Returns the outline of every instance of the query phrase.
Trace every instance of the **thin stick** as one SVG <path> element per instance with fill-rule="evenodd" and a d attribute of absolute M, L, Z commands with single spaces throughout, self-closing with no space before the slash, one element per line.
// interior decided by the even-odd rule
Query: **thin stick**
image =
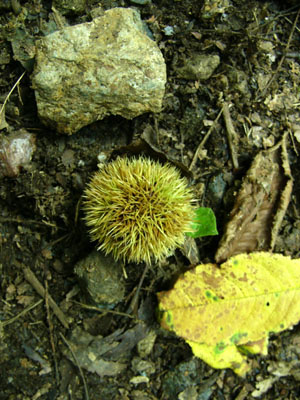
<path fill-rule="evenodd" d="M 29 219 L 27 220 L 17 217 L 4 217 L 0 216 L 0 221 L 3 222 L 9 222 L 27 225 L 28 225 L 49 226 L 53 228 L 59 229 L 63 229 L 61 228 L 56 226 L 56 225 L 49 223 L 48 223 L 45 221 L 42 222 L 34 220 Z"/>
<path fill-rule="evenodd" d="M 295 29 L 297 24 L 300 13 L 300 8 L 298 11 L 291 30 L 286 47 L 285 48 L 284 53 L 280 60 L 276 69 L 273 75 L 268 82 L 264 88 L 261 92 L 262 97 L 263 96 L 274 80 L 275 78 L 278 74 L 286 57 Z"/>
<path fill-rule="evenodd" d="M 85 392 L 86 400 L 89 400 L 89 395 L 87 386 L 86 381 L 84 375 L 77 358 L 76 355 L 73 350 L 71 345 L 70 344 L 61 332 L 60 331 L 60 335 L 63 340 L 67 346 L 71 353 L 79 370 L 83 383 Z"/>
<path fill-rule="evenodd" d="M 25 269 L 24 267 L 24 276 L 26 280 L 30 283 L 40 296 L 44 298 L 45 300 L 45 289 L 41 283 L 38 280 L 34 274 L 30 269 L 30 268 L 26 267 Z M 69 324 L 67 320 L 67 318 L 58 306 L 50 295 L 48 295 L 49 306 L 51 307 L 54 313 L 63 325 L 64 327 L 68 329 L 69 328 Z"/>
<path fill-rule="evenodd" d="M 227 102 L 224 102 L 222 110 L 224 119 L 225 121 L 227 136 L 230 152 L 231 157 L 234 168 L 234 169 L 238 169 L 240 167 L 239 166 L 235 149 L 235 143 L 237 143 L 237 135 L 234 128 L 230 114 L 229 110 L 229 106 Z"/>
<path fill-rule="evenodd" d="M 8 101 L 10 96 L 23 77 L 26 72 L 25 70 L 22 75 L 21 75 L 13 86 L 12 88 L 6 97 L 0 111 L 0 115 L 1 115 L 7 102 Z"/>
<path fill-rule="evenodd" d="M 103 315 L 110 314 L 121 316 L 123 316 L 131 319 L 135 319 L 136 323 L 140 321 L 134 316 L 133 315 L 118 311 L 114 310 L 106 309 L 99 309 L 98 307 L 81 303 L 77 301 L 73 300 L 70 301 L 73 303 L 79 305 L 83 308 L 95 311 L 99 314 Z"/>
<path fill-rule="evenodd" d="M 144 269 L 143 273 L 141 277 L 135 293 L 133 298 L 127 310 L 126 309 L 126 313 L 131 314 L 133 311 L 136 305 L 141 288 L 145 278 L 147 272 L 149 268 L 149 264 L 147 263 Z"/>
<path fill-rule="evenodd" d="M 200 151 L 204 146 L 214 128 L 215 128 L 216 124 L 220 118 L 222 114 L 222 108 L 211 126 L 196 150 L 189 168 L 191 170 L 193 169 L 195 165 Z"/>
<path fill-rule="evenodd" d="M 54 339 L 53 330 L 53 326 L 51 318 L 51 315 L 49 307 L 49 299 L 48 286 L 48 282 L 46 278 L 45 281 L 45 304 L 46 308 L 47 316 L 49 331 L 50 340 L 53 356 L 54 363 L 55 369 L 55 373 L 57 385 L 59 385 L 59 380 L 58 365 L 56 351 Z"/>
<path fill-rule="evenodd" d="M 0 325 L 3 327 L 10 324 L 14 322 L 22 316 L 24 315 L 31 310 L 39 305 L 43 302 L 43 299 L 41 299 L 36 302 L 36 303 L 25 308 L 25 309 L 15 316 L 8 320 L 6 320 L 2 322 L 0 322 Z"/>

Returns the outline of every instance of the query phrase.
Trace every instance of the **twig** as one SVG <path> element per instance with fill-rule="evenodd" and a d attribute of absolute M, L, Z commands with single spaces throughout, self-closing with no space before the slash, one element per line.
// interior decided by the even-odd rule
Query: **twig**
<path fill-rule="evenodd" d="M 293 24 L 293 22 L 287 17 L 285 17 L 286 22 L 287 20 L 292 26 Z M 296 25 L 295 30 L 298 30 L 296 31 L 300 32 L 300 30 Z"/>
<path fill-rule="evenodd" d="M 0 111 L 0 115 L 1 115 L 4 109 L 6 104 L 9 99 L 10 95 L 11 95 L 15 88 L 19 83 L 23 77 L 26 72 L 25 70 L 20 77 L 18 79 L 6 97 Z"/>
<path fill-rule="evenodd" d="M 262 89 L 261 94 L 263 97 L 267 90 L 270 86 L 279 72 L 285 59 L 290 46 L 291 41 L 297 24 L 300 13 L 300 8 L 298 11 L 291 30 L 286 47 L 285 48 L 284 53 L 280 60 L 276 69 L 274 73 L 270 79 L 267 83 L 263 90 Z"/>
<path fill-rule="evenodd" d="M 18 217 L 4 217 L 0 216 L 0 221 L 3 222 L 9 222 L 27 225 L 49 226 L 52 228 L 61 229 L 63 228 L 58 227 L 54 224 L 49 223 L 45 221 L 42 221 L 42 222 L 30 219 L 26 220 Z"/>
<path fill-rule="evenodd" d="M 228 103 L 224 102 L 222 109 L 223 116 L 225 121 L 227 136 L 230 152 L 233 165 L 234 169 L 238 169 L 239 166 L 237 157 L 235 149 L 235 145 L 237 142 L 237 135 L 234 128 L 230 114 L 229 109 Z"/>
<path fill-rule="evenodd" d="M 81 196 L 77 202 L 75 210 L 74 224 L 76 227 L 77 223 L 78 225 L 79 213 L 81 209 L 82 202 L 82 198 Z"/>
<path fill-rule="evenodd" d="M 199 154 L 201 149 L 203 148 L 211 133 L 215 127 L 222 114 L 222 109 L 221 109 L 216 118 L 201 142 L 196 150 L 189 168 L 191 170 L 193 169 L 195 165 Z"/>
<path fill-rule="evenodd" d="M 56 351 L 54 340 L 53 330 L 53 326 L 51 318 L 51 315 L 49 307 L 49 299 L 48 286 L 48 282 L 46 278 L 45 280 L 45 303 L 47 315 L 48 324 L 49 330 L 49 334 L 52 351 L 55 369 L 55 373 L 57 385 L 59 385 L 59 381 L 58 366 Z"/>
<path fill-rule="evenodd" d="M 0 325 L 3 327 L 10 324 L 14 322 L 22 316 L 31 310 L 39 305 L 43 302 L 43 299 L 40 299 L 34 304 L 27 307 L 22 311 L 18 314 L 10 319 L 2 322 L 0 322 Z"/>
<path fill-rule="evenodd" d="M 276 218 L 274 218 L 271 234 L 271 238 L 270 247 L 271 251 L 273 251 L 275 245 L 279 230 L 281 226 L 282 222 L 290 201 L 293 188 L 293 179 L 288 159 L 287 146 L 287 139 L 289 132 L 287 129 L 283 135 L 282 139 L 280 140 L 281 150 L 281 162 L 283 170 L 286 180 L 285 186 L 282 190 L 280 194 L 277 211 L 276 212 Z"/>
<path fill-rule="evenodd" d="M 73 350 L 71 345 L 70 344 L 61 332 L 60 331 L 60 335 L 64 342 L 66 344 L 72 355 L 79 370 L 83 383 L 85 392 L 86 400 L 89 400 L 89 395 L 87 386 L 86 381 L 84 375 L 77 358 L 76 355 Z"/>
<path fill-rule="evenodd" d="M 132 315 L 127 313 L 114 310 L 106 309 L 101 309 L 95 306 L 90 305 L 79 302 L 75 300 L 71 300 L 72 303 L 79 305 L 83 308 L 90 310 L 95 311 L 98 313 L 103 315 L 110 314 L 121 316 L 123 316 L 131 319 L 135 319 L 135 321 L 140 322 Z"/>
<path fill-rule="evenodd" d="M 26 267 L 25 269 L 24 267 L 24 275 L 26 280 L 30 283 L 40 296 L 44 298 L 45 300 L 45 289 L 41 283 L 38 280 L 34 274 L 30 269 L 30 268 Z M 69 328 L 69 324 L 66 317 L 50 295 L 48 295 L 48 298 L 49 304 L 52 309 L 54 313 L 63 325 L 64 327 L 68 329 Z"/>
<path fill-rule="evenodd" d="M 137 303 L 139 294 L 147 272 L 149 268 L 149 264 L 147 263 L 144 269 L 143 273 L 141 277 L 135 293 L 133 298 L 126 312 L 129 314 L 130 314 L 134 311 L 136 304 Z"/>

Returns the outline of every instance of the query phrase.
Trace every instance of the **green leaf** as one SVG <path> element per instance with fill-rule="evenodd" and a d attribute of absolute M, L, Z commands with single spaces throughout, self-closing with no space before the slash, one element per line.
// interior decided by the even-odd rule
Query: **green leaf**
<path fill-rule="evenodd" d="M 218 233 L 216 225 L 216 219 L 214 213 L 211 208 L 204 207 L 200 207 L 195 211 L 195 215 L 191 227 L 191 232 L 188 232 L 187 235 L 193 238 L 203 237 L 204 236 L 217 235 Z"/>

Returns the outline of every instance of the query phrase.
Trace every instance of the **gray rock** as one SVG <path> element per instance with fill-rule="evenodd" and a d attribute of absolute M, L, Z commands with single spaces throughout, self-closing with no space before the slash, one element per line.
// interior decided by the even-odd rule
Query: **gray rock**
<path fill-rule="evenodd" d="M 199 365 L 199 360 L 195 359 L 191 359 L 190 361 L 182 362 L 176 365 L 177 366 L 165 374 L 162 380 L 162 388 L 166 397 L 170 399 L 177 399 L 179 393 L 183 391 L 189 387 L 198 385 L 201 381 L 201 377 Z"/>
<path fill-rule="evenodd" d="M 220 63 L 220 56 L 216 55 L 194 54 L 193 56 L 186 60 L 185 65 L 178 69 L 178 76 L 185 79 L 198 80 L 206 80 L 210 78 L 214 71 Z"/>
<path fill-rule="evenodd" d="M 63 28 L 45 37 L 37 42 L 36 63 L 32 77 L 33 86 L 35 92 L 39 116 L 42 122 L 61 133 L 72 134 L 81 128 L 110 114 L 117 115 L 130 119 L 146 112 L 160 112 L 166 80 L 166 66 L 162 55 L 156 43 L 147 36 L 138 12 L 132 9 L 114 8 L 105 12 L 103 16 L 96 18 L 91 22 Z"/>
<path fill-rule="evenodd" d="M 74 271 L 78 278 L 81 285 L 89 299 L 96 305 L 113 306 L 122 300 L 125 292 L 125 286 L 122 277 L 122 269 L 120 263 L 115 261 L 111 256 L 105 256 L 100 252 L 94 251 L 84 259 L 78 262 L 75 267 Z"/>

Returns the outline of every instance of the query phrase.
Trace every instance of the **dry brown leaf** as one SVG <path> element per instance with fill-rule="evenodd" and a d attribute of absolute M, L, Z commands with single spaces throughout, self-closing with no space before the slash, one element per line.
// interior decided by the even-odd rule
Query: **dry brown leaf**
<path fill-rule="evenodd" d="M 289 203 L 293 184 L 286 153 L 284 138 L 281 144 L 269 150 L 258 153 L 246 175 L 243 180 L 242 186 L 238 194 L 227 225 L 215 256 L 217 263 L 222 262 L 236 254 L 267 250 L 271 250 L 274 246 L 279 229 Z"/>

